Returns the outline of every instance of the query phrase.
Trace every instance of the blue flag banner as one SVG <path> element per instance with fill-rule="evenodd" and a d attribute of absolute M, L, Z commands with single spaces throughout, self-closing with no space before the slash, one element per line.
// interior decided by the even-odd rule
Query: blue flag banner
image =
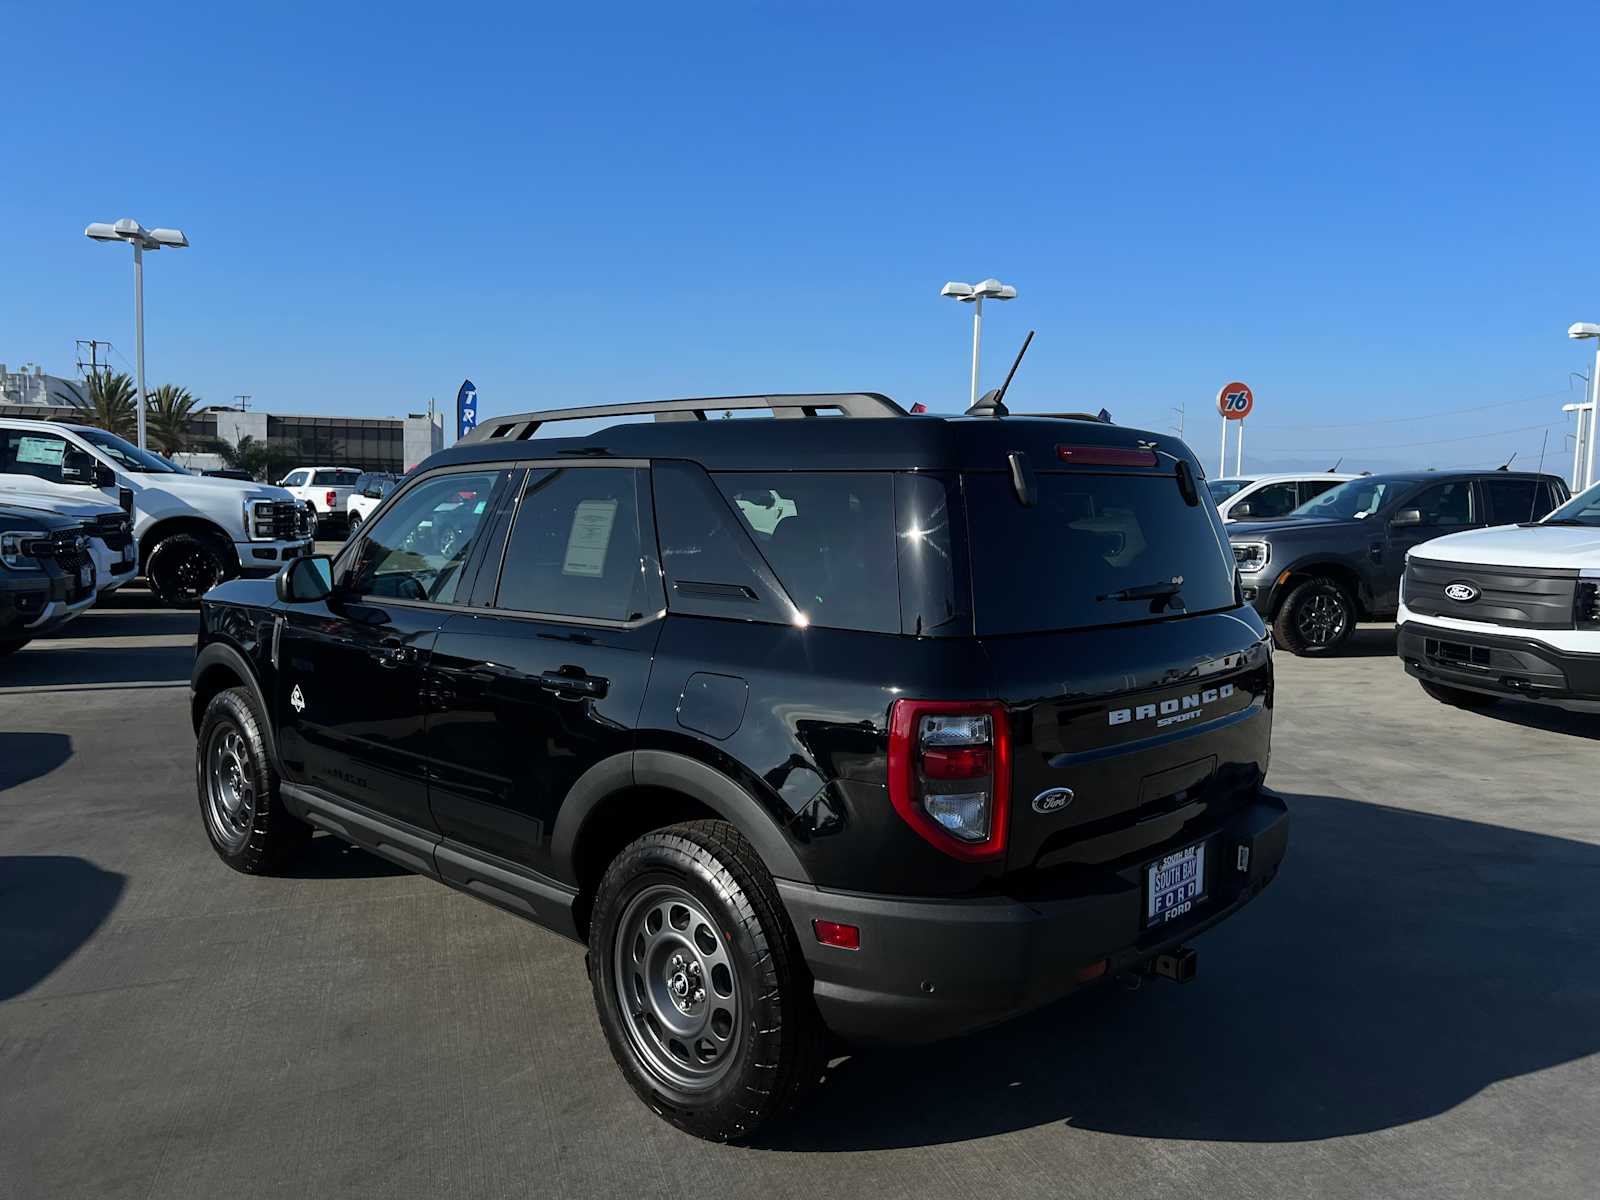
<path fill-rule="evenodd" d="M 458 392 L 457 401 L 458 429 L 457 441 L 465 437 L 476 428 L 477 414 L 477 389 L 470 379 L 465 379 Z"/>

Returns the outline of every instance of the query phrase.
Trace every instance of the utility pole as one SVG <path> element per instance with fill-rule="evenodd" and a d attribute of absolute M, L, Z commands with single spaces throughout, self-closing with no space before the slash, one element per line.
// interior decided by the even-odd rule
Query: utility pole
<path fill-rule="evenodd" d="M 1180 401 L 1180 405 L 1169 408 L 1169 415 L 1176 412 L 1177 418 L 1177 434 L 1180 440 L 1184 439 L 1185 417 L 1185 403 Z"/>
<path fill-rule="evenodd" d="M 236 394 L 232 398 L 239 403 L 240 412 L 247 411 L 248 401 L 253 398 L 251 394 Z"/>
<path fill-rule="evenodd" d="M 99 359 L 99 350 L 104 347 L 108 352 L 113 348 L 111 343 L 94 339 L 76 339 L 75 344 L 77 355 L 76 365 L 80 375 L 90 379 L 96 376 L 102 368 Z M 88 348 L 89 360 L 86 365 L 83 358 L 85 346 Z M 109 371 L 109 364 L 104 369 Z M 87 366 L 87 374 L 84 373 Z"/>

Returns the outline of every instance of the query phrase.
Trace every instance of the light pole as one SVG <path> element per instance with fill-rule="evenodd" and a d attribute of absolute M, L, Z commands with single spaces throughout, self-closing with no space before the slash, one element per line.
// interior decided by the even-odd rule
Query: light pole
<path fill-rule="evenodd" d="M 85 228 L 85 236 L 98 241 L 125 241 L 133 246 L 135 294 L 137 399 L 137 444 L 142 449 L 146 448 L 146 395 L 144 373 L 142 258 L 144 250 L 158 250 L 163 247 L 184 248 L 190 246 L 187 238 L 181 230 L 161 228 L 146 231 L 137 221 L 124 217 L 114 223 L 92 223 Z"/>
<path fill-rule="evenodd" d="M 1600 382 L 1594 382 L 1591 386 L 1588 404 L 1588 432 L 1582 486 L 1586 489 L 1594 480 L 1596 428 L 1596 417 L 1600 415 Z M 1600 324 L 1580 322 L 1570 325 L 1567 335 L 1574 340 L 1597 339 L 1595 371 L 1591 375 L 1591 381 L 1600 381 Z M 1574 491 L 1583 490 L 1574 483 Z M 1580 413 L 1580 426 L 1583 421 Z"/>
<path fill-rule="evenodd" d="M 970 405 L 976 405 L 978 397 L 979 366 L 983 299 L 990 298 L 1002 301 L 1013 299 L 1018 295 L 1015 287 L 1003 284 L 995 278 L 988 278 L 975 285 L 959 282 L 947 282 L 941 290 L 941 295 L 974 305 L 973 341 Z"/>

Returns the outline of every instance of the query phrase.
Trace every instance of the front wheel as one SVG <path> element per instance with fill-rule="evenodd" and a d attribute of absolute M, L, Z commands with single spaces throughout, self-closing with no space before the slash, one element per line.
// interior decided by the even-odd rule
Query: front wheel
<path fill-rule="evenodd" d="M 1296 584 L 1284 600 L 1273 623 L 1274 637 L 1277 644 L 1298 656 L 1331 656 L 1341 648 L 1353 632 L 1357 616 L 1354 602 L 1342 586 L 1328 578 L 1311 578 Z"/>
<path fill-rule="evenodd" d="M 251 693 L 242 686 L 218 692 L 208 703 L 199 728 L 196 751 L 197 792 L 204 826 L 216 854 L 233 869 L 248 874 L 267 874 L 281 867 L 305 846 L 313 831 L 285 809 L 279 796 L 279 779 L 270 761 Z"/>
<path fill-rule="evenodd" d="M 1500 696 L 1445 686 L 1425 681 L 1419 681 L 1424 692 L 1436 701 L 1459 708 L 1471 710 L 1486 708 L 1499 702 Z"/>
<path fill-rule="evenodd" d="M 204 594 L 226 578 L 226 567 L 222 550 L 214 539 L 202 535 L 182 533 L 163 538 L 149 553 L 145 568 L 147 582 L 158 600 L 168 607 L 182 608 L 194 606 Z"/>
<path fill-rule="evenodd" d="M 353 540 L 359 532 L 362 522 L 362 516 L 358 513 L 350 513 L 347 519 L 347 529 L 346 540 Z"/>
<path fill-rule="evenodd" d="M 660 1116 L 694 1136 L 716 1141 L 748 1137 L 764 1122 L 791 1109 L 820 1078 L 824 1064 L 824 1031 L 811 996 L 810 979 L 772 879 L 751 845 L 729 823 L 698 820 L 651 832 L 627 846 L 608 868 L 596 893 L 589 942 L 589 972 L 601 1023 L 614 1057 L 633 1090 Z"/>

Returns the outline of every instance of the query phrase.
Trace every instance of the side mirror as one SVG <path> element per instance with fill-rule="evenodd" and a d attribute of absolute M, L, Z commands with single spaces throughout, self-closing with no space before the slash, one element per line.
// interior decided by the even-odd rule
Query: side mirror
<path fill-rule="evenodd" d="M 1413 508 L 1399 509 L 1391 520 L 1391 527 L 1421 526 L 1423 522 L 1422 515 L 1419 509 Z"/>
<path fill-rule="evenodd" d="M 80 484 L 89 485 L 94 484 L 96 461 L 90 454 L 70 446 L 64 450 L 61 462 L 61 482 L 65 484 Z"/>
<path fill-rule="evenodd" d="M 1229 510 L 1228 515 L 1231 519 L 1243 519 L 1248 518 L 1254 515 L 1254 511 L 1251 505 L 1247 500 L 1234 506 Z"/>
<path fill-rule="evenodd" d="M 278 600 L 284 603 L 309 603 L 326 599 L 332 592 L 332 559 L 324 555 L 297 558 L 282 568 L 276 577 L 276 589 Z"/>

